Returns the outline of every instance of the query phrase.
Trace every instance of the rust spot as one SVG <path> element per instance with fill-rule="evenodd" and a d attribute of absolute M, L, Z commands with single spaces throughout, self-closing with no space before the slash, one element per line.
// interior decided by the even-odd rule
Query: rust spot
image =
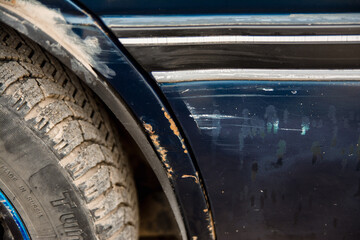
<path fill-rule="evenodd" d="M 192 175 L 183 175 L 182 178 L 191 178 L 195 179 L 195 183 L 200 184 L 202 191 L 203 189 L 205 200 L 208 208 L 203 210 L 206 215 L 206 218 L 209 223 L 208 227 L 209 233 L 212 239 L 215 240 L 216 238 L 215 229 L 211 211 L 209 208 L 209 202 L 203 185 L 199 178 L 198 173 L 199 172 L 196 172 L 196 176 Z M 166 163 L 166 155 L 167 151 L 160 146 L 160 141 L 159 143 L 158 137 L 153 130 L 152 126 L 149 124 L 143 123 L 146 130 L 150 135 L 150 137 L 156 147 L 159 148 L 158 151 L 161 156 L 163 162 Z M 181 136 L 179 131 L 174 121 L 171 117 L 169 113 L 163 108 L 162 109 L 164 115 L 169 122 L 170 124 L 170 128 L 173 132 L 180 140 L 185 154 L 189 153 L 188 152 L 185 145 L 184 140 Z M 167 168 L 169 179 L 172 175 L 172 169 L 167 165 L 164 166 Z M 193 236 L 193 240 L 197 240 L 197 236 Z"/>
<path fill-rule="evenodd" d="M 208 209 L 209 210 L 205 213 L 207 213 L 207 217 L 209 222 L 208 229 L 212 238 L 213 239 L 215 240 L 216 238 L 214 224 L 211 211 Z"/>
<path fill-rule="evenodd" d="M 149 132 L 153 132 L 152 126 L 149 124 L 143 123 L 143 125 L 146 131 Z"/>
<path fill-rule="evenodd" d="M 182 175 L 182 178 L 192 178 L 196 181 L 194 182 L 198 184 L 199 182 L 199 180 L 197 176 L 191 175 Z"/>
<path fill-rule="evenodd" d="M 187 152 L 188 154 L 188 152 L 184 143 L 184 138 L 183 140 L 178 129 L 174 121 L 169 114 L 163 107 L 162 110 L 164 112 L 164 116 L 166 117 L 170 124 L 170 128 L 173 132 L 181 141 L 182 147 L 184 150 L 185 155 Z"/>
<path fill-rule="evenodd" d="M 176 136 L 180 137 L 180 134 L 178 129 L 175 124 L 173 120 L 170 116 L 168 112 L 167 113 L 163 107 L 162 110 L 163 111 L 165 116 L 168 120 L 169 121 L 171 130 L 173 131 Z"/>
<path fill-rule="evenodd" d="M 150 124 L 143 122 L 143 125 L 146 131 L 149 135 L 151 140 L 160 156 L 161 160 L 166 168 L 168 177 L 171 178 L 173 173 L 173 169 L 170 166 L 167 161 L 167 150 L 163 147 L 160 145 L 159 136 L 155 134 L 155 132 Z"/>
<path fill-rule="evenodd" d="M 196 172 L 196 176 L 198 180 L 200 185 L 203 192 L 207 207 L 206 209 L 203 209 L 203 211 L 206 215 L 206 218 L 209 223 L 208 227 L 209 233 L 211 237 L 211 239 L 215 240 L 216 238 L 214 223 L 211 210 L 210 211 L 209 201 L 206 194 L 205 189 L 202 182 L 201 181 L 199 177 L 198 172 Z"/>
<path fill-rule="evenodd" d="M 184 153 L 187 154 L 188 152 L 186 148 L 184 143 L 184 139 L 181 139 L 182 147 L 184 149 Z"/>

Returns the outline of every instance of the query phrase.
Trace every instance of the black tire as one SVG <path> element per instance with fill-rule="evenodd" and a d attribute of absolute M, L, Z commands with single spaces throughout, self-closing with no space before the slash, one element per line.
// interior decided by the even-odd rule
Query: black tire
<path fill-rule="evenodd" d="M 54 58 L 28 39 L 0 23 L 0 189 L 10 200 L 22 218 L 32 239 L 138 239 L 138 209 L 135 187 L 128 161 L 120 144 L 117 135 L 103 106 L 88 88 L 84 87 L 75 75 L 63 66 Z"/>

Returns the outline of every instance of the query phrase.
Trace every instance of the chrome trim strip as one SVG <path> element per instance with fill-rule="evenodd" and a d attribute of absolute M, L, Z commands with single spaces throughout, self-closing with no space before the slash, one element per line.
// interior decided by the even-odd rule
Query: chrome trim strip
<path fill-rule="evenodd" d="M 142 46 L 147 45 L 157 46 L 176 45 L 187 45 L 220 44 L 298 44 L 305 43 L 303 44 L 313 43 L 317 44 L 326 43 L 360 43 L 360 35 L 319 35 L 315 36 L 305 35 L 300 36 L 298 35 L 296 36 L 202 36 L 180 37 L 161 37 L 119 38 L 119 40 L 122 44 L 127 46 L 140 45 Z"/>
<path fill-rule="evenodd" d="M 132 27 L 154 27 L 177 26 L 216 26 L 239 25 L 334 25 L 351 24 L 358 25 L 360 22 L 360 13 L 352 13 L 344 14 L 340 13 L 338 14 L 258 14 L 251 15 L 247 14 L 231 15 L 211 15 L 201 16 L 197 15 L 181 16 L 163 15 L 165 16 L 144 16 L 140 15 L 138 16 L 134 15 L 120 16 L 115 17 L 111 16 L 102 16 L 102 19 L 107 26 L 111 28 L 116 27 L 123 28 Z"/>
<path fill-rule="evenodd" d="M 158 72 L 156 71 L 152 72 L 152 76 L 156 79 L 157 82 L 164 83 L 176 82 L 195 81 L 231 80 L 258 80 L 295 81 L 360 81 L 360 69 L 348 69 L 344 70 L 340 69 L 331 70 L 325 69 L 256 69 L 205 69 L 203 70 L 190 70 L 174 71 Z"/>

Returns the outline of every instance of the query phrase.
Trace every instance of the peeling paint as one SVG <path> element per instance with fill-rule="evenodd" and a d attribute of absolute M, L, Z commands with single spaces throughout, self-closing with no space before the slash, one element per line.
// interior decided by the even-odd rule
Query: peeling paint
<path fill-rule="evenodd" d="M 167 161 L 167 150 L 163 147 L 161 145 L 159 140 L 159 136 L 155 134 L 155 132 L 150 124 L 143 122 L 143 125 L 146 131 L 149 135 L 151 140 L 160 156 L 161 160 L 163 163 L 167 171 L 167 174 L 168 178 L 172 178 L 172 174 L 174 173 L 173 169 L 171 168 Z"/>
<path fill-rule="evenodd" d="M 163 108 L 162 109 L 163 113 L 164 111 L 164 116 L 166 117 L 170 124 L 170 128 L 173 132 L 181 141 L 182 147 L 184 151 L 184 153 L 188 153 L 188 152 L 184 143 L 184 139 L 182 138 L 178 129 L 174 121 L 171 117 L 169 113 Z"/>

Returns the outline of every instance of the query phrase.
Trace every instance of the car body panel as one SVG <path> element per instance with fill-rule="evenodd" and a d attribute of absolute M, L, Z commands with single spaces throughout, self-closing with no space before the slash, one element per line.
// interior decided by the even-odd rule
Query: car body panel
<path fill-rule="evenodd" d="M 107 28 L 96 16 L 87 11 L 85 6 L 71 1 L 0 1 L 1 12 L 0 17 L 1 21 L 30 38 L 56 57 L 82 79 L 105 103 L 114 113 L 139 146 L 158 178 L 170 203 L 179 227 L 183 239 L 195 237 L 206 239 L 215 239 L 213 224 L 205 190 L 201 183 L 201 178 L 191 156 L 191 150 L 187 148 L 187 142 L 183 139 L 181 130 L 177 126 L 176 120 L 172 118 L 173 114 L 169 108 L 160 90 L 153 80 L 125 55 L 126 52 Z"/>
<path fill-rule="evenodd" d="M 358 125 L 359 121 L 358 103 L 352 100 L 358 95 L 360 77 L 358 68 L 359 42 L 358 13 L 344 14 L 328 14 L 297 14 L 209 16 L 192 15 L 140 16 L 129 15 L 115 16 L 107 15 L 101 18 L 114 32 L 120 41 L 145 70 L 152 74 L 165 94 L 191 146 L 205 184 L 213 214 L 218 239 L 359 239 L 358 213 L 359 209 L 360 180 L 359 176 L 360 166 L 356 149 L 359 139 Z"/>
<path fill-rule="evenodd" d="M 77 74 L 111 109 L 140 147 L 161 183 L 175 214 L 183 239 L 310 239 L 359 239 L 359 202 L 360 188 L 359 137 L 360 109 L 356 99 L 360 87 L 358 83 L 359 33 L 358 21 L 360 8 L 358 1 L 297 1 L 190 1 L 57 1 L 1 1 L 0 20 L 34 40 Z M 241 40 L 232 45 L 226 42 L 229 36 L 304 36 L 314 45 L 286 39 L 284 44 L 274 45 L 274 40 L 268 43 L 241 45 Z M 156 38 L 163 37 L 183 37 L 174 50 L 164 45 L 162 49 L 154 44 L 130 47 L 120 38 Z M 288 70 L 310 72 L 285 75 L 279 72 L 271 79 L 262 70 Z M 204 44 L 205 39 L 195 42 L 190 37 L 222 36 L 217 41 Z M 337 74 L 333 80 L 325 71 L 311 75 L 310 68 L 316 71 L 320 67 L 324 70 L 335 69 Z M 256 71 L 252 76 L 245 75 L 250 67 Z M 338 38 L 330 41 L 323 39 L 323 35 Z M 187 77 L 182 80 L 183 74 L 180 70 L 189 70 Z M 230 61 L 227 57 L 232 54 L 237 56 Z M 234 68 L 238 74 L 228 75 Z M 289 57 L 295 46 L 296 51 Z M 198 71 L 197 76 L 190 71 Z M 307 55 L 298 57 L 301 52 Z"/>
<path fill-rule="evenodd" d="M 278 0 L 274 1 L 260 0 L 255 0 L 251 1 L 247 0 L 224 0 L 226 1 L 212 0 L 208 1 L 204 0 L 193 1 L 189 0 L 177 1 L 179 0 L 156 0 L 152 1 L 142 0 L 124 0 L 120 1 L 106 0 L 102 1 L 90 0 L 83 0 L 84 3 L 94 12 L 99 15 L 148 15 L 177 14 L 181 15 L 190 14 L 223 14 L 240 13 L 244 14 L 263 13 L 315 13 L 313 12 L 324 13 L 355 12 L 360 10 L 357 0 L 319 0 L 315 2 L 310 0 L 297 1 L 295 0 Z"/>
<path fill-rule="evenodd" d="M 360 86 L 358 82 L 350 81 L 321 82 L 297 81 L 201 81 L 170 83 L 163 83 L 162 87 L 183 127 L 195 154 L 208 192 L 214 216 L 217 235 L 218 239 L 354 239 L 360 238 L 359 223 L 360 178 L 359 143 L 360 106 L 358 101 L 354 101 L 359 95 Z"/>

